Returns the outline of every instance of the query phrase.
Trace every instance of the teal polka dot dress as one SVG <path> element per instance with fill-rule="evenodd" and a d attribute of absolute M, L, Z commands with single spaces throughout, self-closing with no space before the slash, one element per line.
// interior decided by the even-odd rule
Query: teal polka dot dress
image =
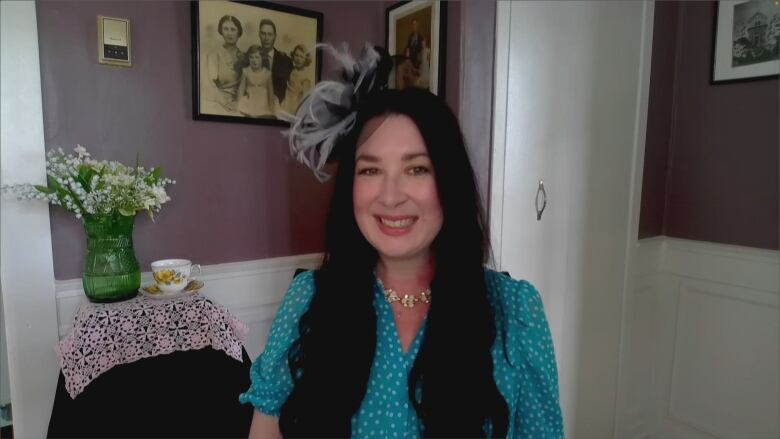
<path fill-rule="evenodd" d="M 557 372 L 551 336 L 540 296 L 531 283 L 516 280 L 486 268 L 486 283 L 496 318 L 497 332 L 492 350 L 495 383 L 508 404 L 509 414 L 508 437 L 536 439 L 563 438 L 562 418 L 559 404 Z M 391 307 L 384 298 L 380 287 L 377 283 L 374 288 L 374 305 L 377 315 L 377 347 L 365 397 L 359 410 L 352 418 L 352 437 L 414 438 L 420 436 L 420 425 L 414 409 L 408 398 L 408 377 L 425 333 L 424 322 L 407 353 L 403 353 L 396 331 Z M 287 361 L 287 351 L 298 336 L 298 320 L 307 309 L 315 287 L 313 272 L 299 274 L 292 282 L 272 325 L 265 350 L 251 366 L 251 387 L 238 397 L 242 403 L 249 403 L 262 413 L 273 416 L 279 416 L 281 408 L 292 390 L 293 384 Z"/>

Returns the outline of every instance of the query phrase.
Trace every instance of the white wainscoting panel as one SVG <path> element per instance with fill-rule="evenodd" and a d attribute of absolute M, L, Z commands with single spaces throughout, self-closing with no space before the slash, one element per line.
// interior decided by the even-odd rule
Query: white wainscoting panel
<path fill-rule="evenodd" d="M 318 267 L 323 257 L 320 253 L 204 266 L 200 278 L 206 283 L 200 293 L 226 307 L 249 326 L 249 333 L 245 342 L 245 347 L 252 360 L 263 350 L 271 323 L 278 307 L 297 268 L 312 269 Z M 60 337 L 64 336 L 71 328 L 73 319 L 81 304 L 87 301 L 83 291 L 81 278 L 56 282 L 57 309 Z M 142 277 L 142 284 L 152 282 L 151 272 L 143 272 Z"/>
<path fill-rule="evenodd" d="M 639 241 L 628 328 L 631 343 L 626 360 L 626 408 L 623 412 L 623 429 L 615 437 L 671 439 L 778 439 L 780 435 L 780 313 L 780 253 L 774 251 L 658 237 Z"/>
<path fill-rule="evenodd" d="M 777 438 L 777 417 L 770 416 L 765 410 L 778 407 L 779 372 L 777 339 L 779 331 L 776 300 L 761 301 L 750 299 L 757 292 L 710 282 L 682 281 L 680 287 L 676 326 L 676 337 L 673 357 L 669 414 L 676 420 L 719 437 Z"/>

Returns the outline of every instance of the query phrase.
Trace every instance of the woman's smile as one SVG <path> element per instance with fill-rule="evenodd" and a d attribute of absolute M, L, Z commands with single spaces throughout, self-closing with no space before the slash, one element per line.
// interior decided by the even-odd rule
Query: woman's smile
<path fill-rule="evenodd" d="M 398 236 L 406 234 L 411 231 L 412 227 L 417 221 L 419 217 L 413 216 L 396 217 L 390 216 L 376 216 L 379 229 L 386 235 L 394 236 Z"/>

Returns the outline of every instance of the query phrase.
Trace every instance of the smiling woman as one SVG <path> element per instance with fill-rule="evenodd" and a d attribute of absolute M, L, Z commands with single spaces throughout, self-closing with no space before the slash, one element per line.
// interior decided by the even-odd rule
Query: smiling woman
<path fill-rule="evenodd" d="M 383 260 L 415 260 L 420 264 L 425 264 L 429 258 L 430 245 L 441 229 L 443 219 L 432 164 L 424 141 L 412 119 L 401 114 L 374 118 L 364 131 L 372 133 L 367 138 L 358 140 L 355 181 L 353 187 L 354 214 L 359 228 L 365 238 L 377 251 Z"/>
<path fill-rule="evenodd" d="M 442 99 L 423 89 L 387 90 L 381 55 L 369 47 L 357 61 L 344 54 L 346 85 L 320 84 L 304 99 L 290 133 L 291 147 L 317 171 L 328 155 L 339 163 L 326 231 L 326 253 L 321 268 L 298 276 L 291 285 L 271 329 L 265 351 L 251 367 L 252 387 L 239 398 L 257 408 L 250 437 L 286 436 L 395 437 L 441 436 L 559 438 L 563 436 L 555 360 L 550 334 L 538 292 L 528 282 L 518 281 L 484 267 L 488 246 L 474 175 L 456 117 Z M 344 91 L 354 95 L 340 117 L 327 118 L 320 112 L 332 110 L 319 99 Z M 314 131 L 308 117 L 313 117 L 321 127 Z"/>

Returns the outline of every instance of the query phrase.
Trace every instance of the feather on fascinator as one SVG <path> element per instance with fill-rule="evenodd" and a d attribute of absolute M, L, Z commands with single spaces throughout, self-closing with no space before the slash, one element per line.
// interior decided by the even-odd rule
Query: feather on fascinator
<path fill-rule="evenodd" d="M 282 133 L 288 138 L 291 153 L 296 159 L 311 169 L 318 180 L 323 183 L 331 176 L 322 170 L 341 138 L 346 137 L 355 126 L 358 106 L 374 93 L 387 87 L 387 79 L 393 63 L 384 50 L 367 43 L 357 59 L 351 55 L 345 43 L 340 51 L 329 44 L 318 44 L 315 48 L 321 48 L 332 56 L 341 65 L 343 81 L 326 80 L 319 82 L 302 99 L 295 114 L 281 114 L 281 118 L 291 123 L 291 128 Z"/>

